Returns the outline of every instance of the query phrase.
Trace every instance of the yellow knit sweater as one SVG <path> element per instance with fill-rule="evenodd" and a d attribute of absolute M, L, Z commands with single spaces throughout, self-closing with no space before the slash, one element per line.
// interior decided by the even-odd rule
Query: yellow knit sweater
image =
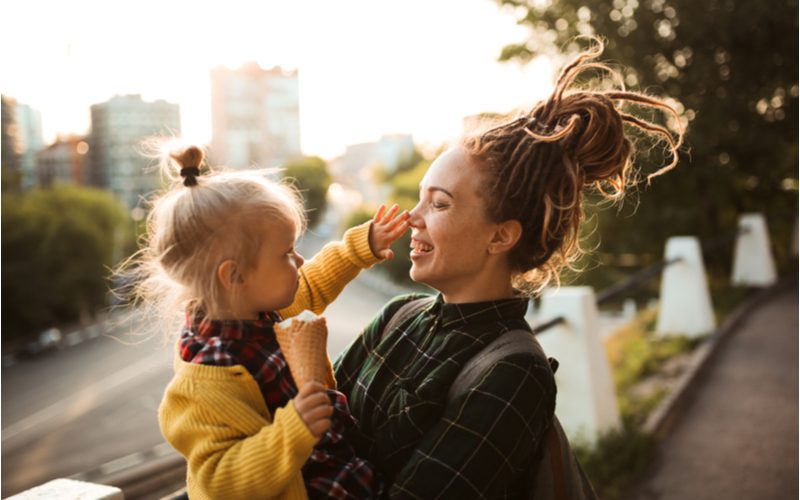
<path fill-rule="evenodd" d="M 187 488 L 190 499 L 249 499 L 262 498 L 307 499 L 301 470 L 317 441 L 302 421 L 292 402 L 270 415 L 257 383 L 243 366 L 214 366 L 186 363 L 176 356 L 174 377 L 167 387 L 159 409 L 159 423 L 163 436 L 187 461 Z M 330 243 L 300 269 L 300 286 L 293 304 L 280 312 L 283 317 L 292 317 L 306 308 L 320 314 L 359 272 L 379 261 L 370 250 L 368 240 L 370 223 L 346 231 L 342 242 Z M 332 370 L 329 363 L 328 386 L 335 387 Z"/>

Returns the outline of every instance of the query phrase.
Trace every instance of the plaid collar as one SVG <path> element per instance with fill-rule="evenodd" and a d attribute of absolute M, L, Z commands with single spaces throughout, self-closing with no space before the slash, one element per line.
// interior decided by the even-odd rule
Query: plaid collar
<path fill-rule="evenodd" d="M 466 325 L 474 325 L 484 323 L 500 321 L 506 322 L 510 320 L 523 320 L 527 311 L 529 299 L 523 296 L 498 300 L 456 304 L 444 302 L 443 294 L 439 293 L 429 311 L 440 318 L 441 326 L 448 329 L 457 329 Z"/>
<path fill-rule="evenodd" d="M 198 312 L 193 316 L 187 313 L 185 327 L 191 330 L 196 335 L 203 338 L 217 337 L 228 340 L 240 340 L 257 336 L 269 335 L 274 336 L 273 325 L 283 320 L 276 311 L 260 312 L 258 320 L 205 320 L 202 312 Z"/>

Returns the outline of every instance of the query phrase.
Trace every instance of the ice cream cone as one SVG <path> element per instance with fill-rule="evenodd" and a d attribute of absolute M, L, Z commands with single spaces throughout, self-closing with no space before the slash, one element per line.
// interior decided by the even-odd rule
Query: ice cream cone
<path fill-rule="evenodd" d="M 302 387 L 306 382 L 315 381 L 325 385 L 326 380 L 327 364 L 326 346 L 327 342 L 327 328 L 325 319 L 321 317 L 310 321 L 293 319 L 288 328 L 275 324 L 276 337 L 298 388 Z"/>

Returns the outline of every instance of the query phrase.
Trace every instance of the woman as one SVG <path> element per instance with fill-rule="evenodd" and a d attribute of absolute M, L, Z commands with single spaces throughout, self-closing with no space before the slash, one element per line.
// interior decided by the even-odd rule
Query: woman
<path fill-rule="evenodd" d="M 393 299 L 337 361 L 335 367 L 339 389 L 348 396 L 353 415 L 358 419 L 357 454 L 374 462 L 386 481 L 388 496 L 418 498 L 489 498 L 522 497 L 526 489 L 526 473 L 554 414 L 556 389 L 552 372 L 545 359 L 528 353 L 512 354 L 494 365 L 472 388 L 448 401 L 447 392 L 463 365 L 488 344 L 508 330 L 531 329 L 524 320 L 529 295 L 536 294 L 579 255 L 578 232 L 583 217 L 582 190 L 593 185 L 609 198 L 619 199 L 631 181 L 632 142 L 626 137 L 625 123 L 668 142 L 673 161 L 647 179 L 675 167 L 682 134 L 675 139 L 668 130 L 620 111 L 617 107 L 623 100 L 668 111 L 680 123 L 675 110 L 654 98 L 622 91 L 565 91 L 578 73 L 588 68 L 609 69 L 592 61 L 602 53 L 601 46 L 582 54 L 561 72 L 553 95 L 522 116 L 468 137 L 434 161 L 420 184 L 420 203 L 411 211 L 412 241 L 410 277 L 441 292 L 418 313 L 384 331 L 392 316 L 416 295 Z"/>

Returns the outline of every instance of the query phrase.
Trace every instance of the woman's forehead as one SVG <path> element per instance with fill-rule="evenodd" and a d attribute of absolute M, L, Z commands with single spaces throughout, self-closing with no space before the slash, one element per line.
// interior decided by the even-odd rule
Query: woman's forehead
<path fill-rule="evenodd" d="M 457 192 L 464 193 L 471 191 L 477 181 L 473 164 L 462 147 L 452 148 L 441 155 L 432 163 L 422 180 L 420 188 L 424 190 L 439 188 L 453 193 Z"/>

